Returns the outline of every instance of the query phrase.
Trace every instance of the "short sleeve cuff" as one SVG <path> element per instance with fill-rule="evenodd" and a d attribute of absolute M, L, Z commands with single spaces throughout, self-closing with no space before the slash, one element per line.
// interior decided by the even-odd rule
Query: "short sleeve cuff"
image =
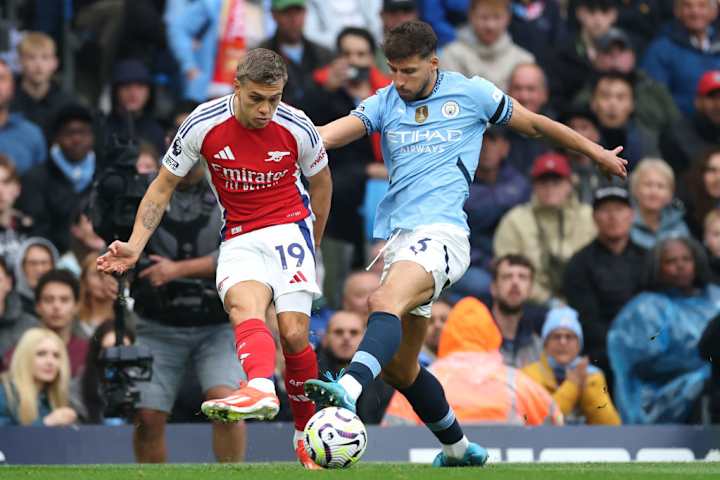
<path fill-rule="evenodd" d="M 360 119 L 363 123 L 365 127 L 366 131 L 368 135 L 374 132 L 375 131 L 370 120 L 365 114 L 358 110 L 354 110 L 350 112 L 350 115 L 354 116 Z"/>

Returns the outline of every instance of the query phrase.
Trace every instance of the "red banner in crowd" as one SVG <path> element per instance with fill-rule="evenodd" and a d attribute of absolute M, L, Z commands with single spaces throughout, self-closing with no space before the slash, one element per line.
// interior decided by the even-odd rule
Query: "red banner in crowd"
<path fill-rule="evenodd" d="M 246 7 L 245 0 L 224 0 L 219 29 L 219 41 L 210 93 L 211 97 L 219 96 L 230 92 L 235 77 L 236 69 L 246 50 L 245 32 L 246 26 Z"/>

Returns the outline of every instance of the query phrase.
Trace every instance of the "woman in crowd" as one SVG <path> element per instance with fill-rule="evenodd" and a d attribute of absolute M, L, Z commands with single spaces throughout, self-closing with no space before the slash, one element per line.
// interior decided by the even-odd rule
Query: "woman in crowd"
<path fill-rule="evenodd" d="M 109 320 L 115 319 L 114 302 L 118 294 L 118 283 L 113 277 L 99 273 L 96 267 L 97 251 L 85 257 L 83 261 L 80 279 L 80 303 L 76 333 L 84 338 L 90 338 L 97 327 Z M 127 325 L 134 327 L 136 323 L 136 315 L 130 311 L 125 310 L 125 320 Z"/>
<path fill-rule="evenodd" d="M 104 417 L 105 401 L 102 396 L 100 381 L 102 372 L 99 360 L 102 351 L 115 345 L 116 339 L 114 321 L 106 321 L 99 325 L 90 338 L 88 352 L 81 381 L 81 395 L 82 405 L 78 407 L 79 415 L 84 422 L 92 424 L 107 423 L 115 423 Z M 125 346 L 135 343 L 135 332 L 131 329 L 125 329 Z"/>
<path fill-rule="evenodd" d="M 703 155 L 690 171 L 686 179 L 684 191 L 682 196 L 686 209 L 685 220 L 690 231 L 695 238 L 702 239 L 704 232 L 703 225 L 707 215 L 710 211 L 720 206 L 720 148 L 714 148 Z"/>
<path fill-rule="evenodd" d="M 686 237 L 662 239 L 649 254 L 644 283 L 646 287 L 623 308 L 613 322 L 608 335 L 608 353 L 615 380 L 614 398 L 624 423 L 635 424 L 668 423 L 680 423 L 688 421 L 692 408 L 710 374 L 710 365 L 700 357 L 698 343 L 706 326 L 720 311 L 720 287 L 709 282 L 710 275 L 705 254 L 697 242 Z"/>
<path fill-rule="evenodd" d="M 684 210 L 679 202 L 673 202 L 675 187 L 675 178 L 672 170 L 666 162 L 660 159 L 646 158 L 639 163 L 630 177 L 630 188 L 634 199 L 635 217 L 631 231 L 631 239 L 638 245 L 646 249 L 651 249 L 657 241 L 672 235 L 689 236 L 689 231 L 683 219 Z"/>
<path fill-rule="evenodd" d="M 0 390 L 0 425 L 63 426 L 73 424 L 77 418 L 76 413 L 69 405 L 70 365 L 64 343 L 54 332 L 43 328 L 31 328 L 21 337 L 11 361 L 9 371 L 3 375 Z"/>

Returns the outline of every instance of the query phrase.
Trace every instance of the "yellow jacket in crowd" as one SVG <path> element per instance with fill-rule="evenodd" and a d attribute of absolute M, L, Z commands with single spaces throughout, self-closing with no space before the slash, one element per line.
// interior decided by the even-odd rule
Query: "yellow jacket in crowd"
<path fill-rule="evenodd" d="M 584 415 L 586 423 L 592 425 L 621 425 L 621 419 L 609 395 L 604 374 L 598 369 L 589 369 L 585 383 L 582 389 L 575 383 L 567 379 L 558 385 L 554 374 L 549 365 L 546 353 L 542 353 L 540 361 L 528 365 L 521 370 L 550 392 L 569 424 Z"/>

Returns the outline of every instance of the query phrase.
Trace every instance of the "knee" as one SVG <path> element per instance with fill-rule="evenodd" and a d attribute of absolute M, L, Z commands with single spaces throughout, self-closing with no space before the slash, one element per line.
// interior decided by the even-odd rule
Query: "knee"
<path fill-rule="evenodd" d="M 152 438 L 161 437 L 164 433 L 167 415 L 163 412 L 152 410 L 142 409 L 137 412 L 135 425 L 138 434 L 146 438 Z"/>
<path fill-rule="evenodd" d="M 385 367 L 382 372 L 382 379 L 396 389 L 404 389 L 410 387 L 415 381 L 419 372 L 419 367 L 416 363 L 414 367 L 402 367 L 398 365 L 392 365 L 392 364 Z"/>
<path fill-rule="evenodd" d="M 368 304 L 369 312 L 375 312 L 380 311 L 384 312 L 395 313 L 396 307 L 393 303 L 391 297 L 385 289 L 381 288 L 371 294 L 368 298 Z"/>
<path fill-rule="evenodd" d="M 264 321 L 264 314 L 260 314 L 254 309 L 243 306 L 237 303 L 234 303 L 226 307 L 230 321 L 233 326 L 236 326 L 245 321 L 251 319 L 259 319 Z"/>

